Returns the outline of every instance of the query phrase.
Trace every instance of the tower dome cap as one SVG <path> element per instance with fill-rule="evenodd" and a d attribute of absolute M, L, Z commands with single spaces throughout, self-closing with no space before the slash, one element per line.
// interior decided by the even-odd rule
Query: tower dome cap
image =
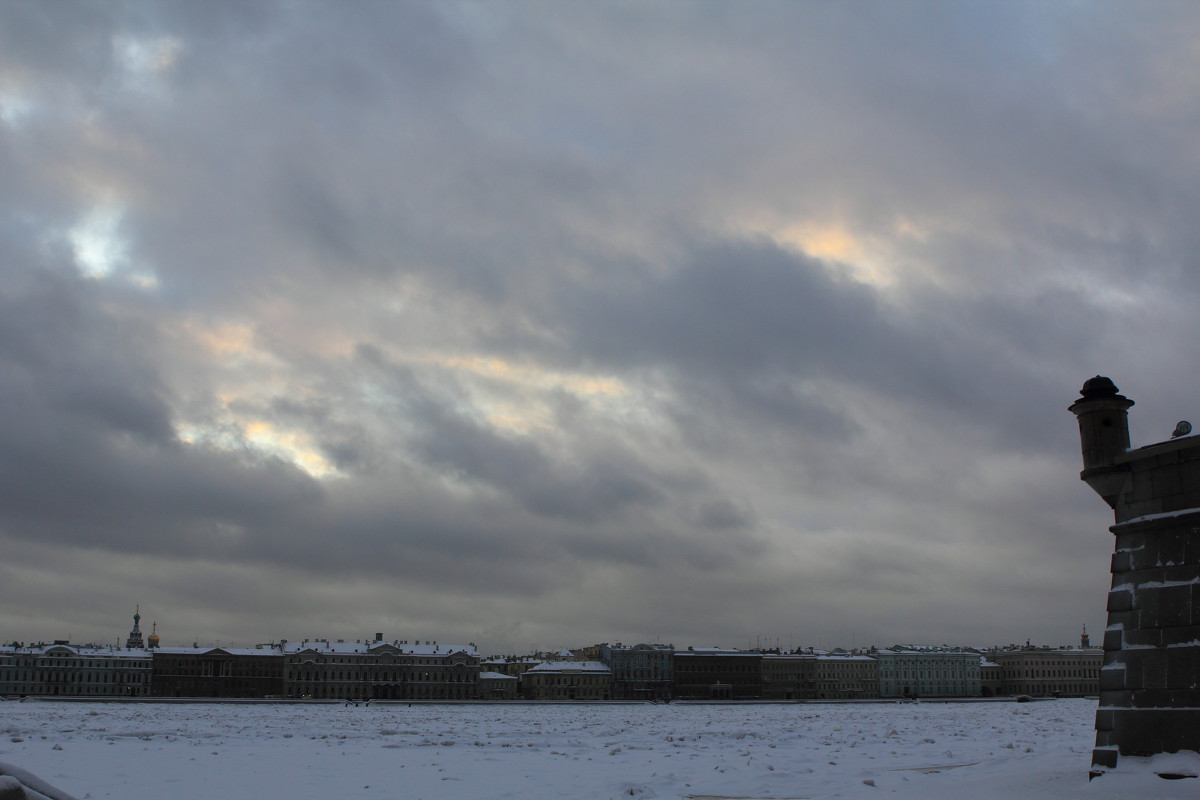
<path fill-rule="evenodd" d="M 1083 397 L 1088 399 L 1099 398 L 1114 397 L 1118 396 L 1118 389 L 1110 378 L 1098 375 L 1087 380 L 1084 384 L 1080 392 Z"/>

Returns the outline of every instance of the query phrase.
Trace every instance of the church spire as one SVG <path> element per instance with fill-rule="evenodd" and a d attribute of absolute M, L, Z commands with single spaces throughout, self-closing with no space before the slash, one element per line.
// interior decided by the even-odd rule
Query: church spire
<path fill-rule="evenodd" d="M 135 607 L 135 613 L 133 617 L 134 624 L 126 643 L 126 649 L 140 649 L 145 647 L 139 625 L 140 621 L 140 605 Z"/>

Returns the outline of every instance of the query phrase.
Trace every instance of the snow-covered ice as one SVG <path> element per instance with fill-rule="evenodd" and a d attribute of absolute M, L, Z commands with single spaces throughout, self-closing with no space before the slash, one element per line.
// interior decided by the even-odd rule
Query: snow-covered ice
<path fill-rule="evenodd" d="M 1120 771 L 1088 783 L 1095 700 L 1065 699 L 1031 703 L 922 703 L 743 705 L 271 705 L 0 702 L 0 760 L 24 768 L 79 798 L 210 800 L 214 798 L 350 798 L 373 799 L 504 798 L 563 800 L 567 798 L 833 798 L 898 797 L 995 799 L 1196 797 L 1200 779 L 1162 780 L 1136 759 L 1123 759 Z M 1196 759 L 1174 756 L 1177 771 L 1194 769 Z"/>

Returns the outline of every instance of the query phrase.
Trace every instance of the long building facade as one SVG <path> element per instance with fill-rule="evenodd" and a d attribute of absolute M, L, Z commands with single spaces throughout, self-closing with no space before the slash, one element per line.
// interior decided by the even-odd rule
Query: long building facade
<path fill-rule="evenodd" d="M 281 697 L 285 696 L 284 659 L 282 649 L 277 645 L 268 645 L 255 648 L 194 648 L 160 647 L 153 650 L 151 696 L 161 697 L 263 698 Z"/>
<path fill-rule="evenodd" d="M 284 680 L 288 696 L 297 698 L 346 699 L 468 700 L 480 698 L 480 658 L 474 645 L 447 645 L 434 642 L 383 641 L 381 634 L 374 641 L 310 640 L 282 643 Z"/>
<path fill-rule="evenodd" d="M 549 661 L 535 666 L 522 674 L 521 680 L 524 697 L 531 700 L 587 701 L 611 700 L 612 696 L 613 674 L 607 665 L 599 661 Z"/>
<path fill-rule="evenodd" d="M 816 668 L 817 656 L 809 653 L 769 653 L 763 655 L 761 664 L 762 678 L 762 695 L 765 700 L 792 700 L 811 699 L 816 697 L 817 672 Z"/>
<path fill-rule="evenodd" d="M 854 700 L 879 698 L 879 663 L 867 654 L 834 651 L 830 653 L 817 655 L 815 659 L 815 695 L 817 699 Z"/>
<path fill-rule="evenodd" d="M 0 695 L 67 697 L 89 696 L 102 697 L 141 697 L 149 694 L 152 683 L 152 654 L 147 649 L 75 645 L 60 641 L 49 645 L 14 646 L 0 647 Z"/>
<path fill-rule="evenodd" d="M 1075 697 L 1096 695 L 1099 690 L 1099 678 L 1104 652 L 1098 648 L 1058 649 L 1027 647 L 1013 650 L 996 650 L 988 653 L 988 659 L 1000 667 L 999 694 L 1010 696 L 1027 695 L 1031 697 Z"/>
<path fill-rule="evenodd" d="M 213 647 L 160 647 L 156 630 L 143 640 L 137 612 L 125 647 L 52 643 L 0 645 L 0 696 L 312 699 L 317 700 L 494 700 L 751 701 L 868 700 L 876 698 L 963 697 L 1015 695 L 1074 696 L 1095 694 L 1099 690 L 1100 650 L 1089 648 L 1085 631 L 1080 648 L 1011 647 L 983 652 L 896 646 L 882 651 L 790 652 L 708 648 L 675 649 L 670 645 L 595 645 L 574 651 L 481 660 L 475 646 L 376 638 L 356 641 L 321 639 L 261 644 L 251 648 Z"/>
<path fill-rule="evenodd" d="M 612 699 L 630 700 L 669 701 L 673 695 L 673 672 L 674 646 L 667 645 L 640 644 L 628 647 L 619 644 L 613 645 L 605 644 L 598 645 L 598 657 L 612 672 Z"/>
<path fill-rule="evenodd" d="M 742 651 L 717 648 L 690 648 L 685 651 L 676 651 L 674 655 L 675 699 L 702 700 L 739 700 L 762 699 L 762 653 L 754 651 Z"/>

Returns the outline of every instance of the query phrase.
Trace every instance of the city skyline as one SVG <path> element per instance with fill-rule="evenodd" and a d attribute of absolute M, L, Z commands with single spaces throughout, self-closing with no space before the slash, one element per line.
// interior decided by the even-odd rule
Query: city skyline
<path fill-rule="evenodd" d="M 676 646 L 673 641 L 650 640 L 573 642 L 550 647 L 536 647 L 520 652 L 486 652 L 474 642 L 452 641 L 440 637 L 407 638 L 378 631 L 351 639 L 344 633 L 322 634 L 291 638 L 272 635 L 255 637 L 248 642 L 216 641 L 201 642 L 194 639 L 190 645 L 183 640 L 163 642 L 157 631 L 157 620 L 150 619 L 151 629 L 149 634 L 141 627 L 142 615 L 137 604 L 132 618 L 133 624 L 130 631 L 113 639 L 111 644 L 100 640 L 84 642 L 69 636 L 62 638 L 40 636 L 28 641 L 18 642 L 10 637 L 0 640 L 0 646 L 42 647 L 52 644 L 66 644 L 78 647 L 111 647 L 117 649 L 206 649 L 227 648 L 240 649 L 302 643 L 343 643 L 354 642 L 359 644 L 392 643 L 420 645 L 441 644 L 447 647 L 470 646 L 483 656 L 517 656 L 581 651 L 600 646 L 629 647 L 644 645 L 682 650 L 725 649 L 752 652 L 847 652 L 894 648 L 942 648 L 984 650 L 1020 647 L 1047 648 L 1073 648 L 1077 644 L 1024 641 L 1024 645 L 1018 642 L 999 643 L 965 642 L 909 642 L 891 641 L 887 644 L 875 643 L 841 645 L 785 643 L 782 637 L 748 636 L 744 648 L 737 643 L 709 644 L 690 642 Z M 1086 626 L 1081 626 L 1077 647 L 1101 648 L 1098 643 L 1091 643 Z"/>
<path fill-rule="evenodd" d="M 0 632 L 21 641 L 53 634 L 105 640 L 135 602 L 152 611 L 164 640 L 252 642 L 260 635 L 388 634 L 476 643 L 488 653 L 558 648 L 578 639 L 728 643 L 762 636 L 818 643 L 1058 641 L 1068 631 L 1104 629 L 1113 515 L 1080 480 L 1080 445 L 1071 406 L 1085 379 L 1106 374 L 1129 399 L 1133 447 L 1168 439 L 1179 420 L 1200 418 L 1199 380 L 1185 344 L 1200 338 L 1196 313 L 1200 8 L 1188 3 L 894 2 L 469 3 L 171 2 L 16 2 L 0 4 Z"/>

